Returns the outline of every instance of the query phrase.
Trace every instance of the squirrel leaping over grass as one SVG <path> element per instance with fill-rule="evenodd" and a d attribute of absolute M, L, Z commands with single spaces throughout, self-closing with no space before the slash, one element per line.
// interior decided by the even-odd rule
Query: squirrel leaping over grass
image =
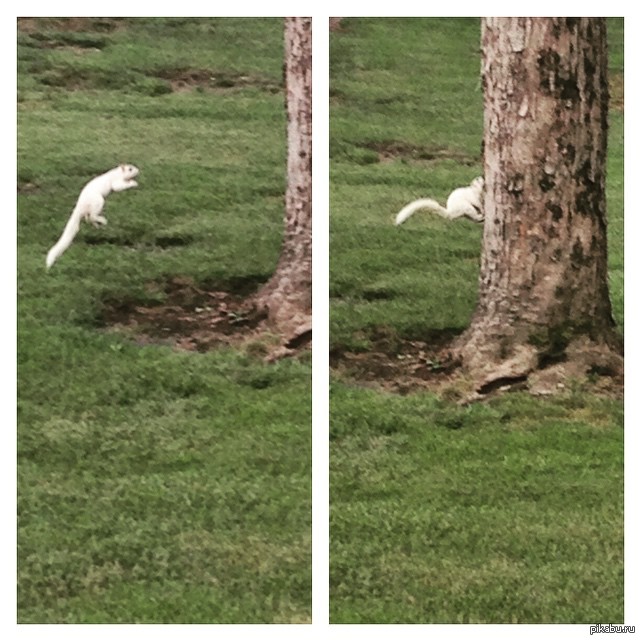
<path fill-rule="evenodd" d="M 113 191 L 117 192 L 139 186 L 134 179 L 139 173 L 139 168 L 129 164 L 123 164 L 89 181 L 81 191 L 74 209 L 59 240 L 49 251 L 46 258 L 46 266 L 48 270 L 60 256 L 70 245 L 79 229 L 81 220 L 85 219 L 96 227 L 107 225 L 107 220 L 102 214 L 106 197 Z"/>

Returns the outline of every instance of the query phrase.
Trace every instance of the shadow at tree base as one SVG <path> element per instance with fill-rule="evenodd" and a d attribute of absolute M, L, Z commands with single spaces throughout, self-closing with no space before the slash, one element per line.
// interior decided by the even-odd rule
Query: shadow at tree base
<path fill-rule="evenodd" d="M 239 348 L 256 357 L 273 360 L 307 351 L 311 345 L 311 327 L 283 341 L 282 337 L 270 331 L 266 313 L 255 309 L 251 298 L 265 279 L 257 276 L 237 277 L 223 283 L 206 283 L 196 284 L 192 278 L 176 276 L 163 282 L 151 281 L 145 287 L 149 295 L 159 297 L 157 301 L 132 298 L 107 298 L 103 300 L 101 313 L 96 319 L 96 325 L 103 330 L 122 332 L 139 345 L 160 344 L 182 350 L 204 353 L 217 348 L 230 347 Z"/>

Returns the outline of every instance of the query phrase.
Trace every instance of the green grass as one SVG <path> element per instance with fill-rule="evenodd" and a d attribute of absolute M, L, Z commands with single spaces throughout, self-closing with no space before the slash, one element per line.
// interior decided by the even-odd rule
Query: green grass
<path fill-rule="evenodd" d="M 163 283 L 176 275 L 230 289 L 235 282 L 266 282 L 278 259 L 282 231 L 286 145 L 282 81 L 283 27 L 279 19 L 134 19 L 105 24 L 88 21 L 75 31 L 47 21 L 18 34 L 18 485 L 19 489 L 18 620 L 24 623 L 94 622 L 213 623 L 309 622 L 311 601 L 310 532 L 310 357 L 267 365 L 240 350 L 222 349 L 204 354 L 179 352 L 165 346 L 138 346 L 120 334 L 100 329 L 105 300 L 138 299 L 142 303 L 163 298 L 149 282 Z M 138 189 L 110 196 L 105 211 L 110 224 L 100 231 L 84 225 L 72 246 L 46 274 L 45 253 L 58 238 L 84 182 L 120 162 L 132 162 L 141 168 Z M 173 92 L 168 79 L 182 70 L 206 70 L 203 84 Z"/>
<path fill-rule="evenodd" d="M 331 385 L 331 622 L 336 623 L 454 623 L 459 622 L 586 623 L 597 619 L 623 621 L 623 408 L 619 399 L 594 397 L 579 381 L 570 381 L 563 395 L 543 401 L 518 392 L 463 408 L 425 391 L 401 396 L 361 386 L 347 374 L 335 375 Z M 330 340 L 333 348 L 366 351 L 379 328 L 402 339 L 422 339 L 440 328 L 459 333 L 468 325 L 476 300 L 482 228 L 465 220 L 454 223 L 422 213 L 396 229 L 392 219 L 402 206 L 416 197 L 431 196 L 443 202 L 453 187 L 463 185 L 481 173 L 482 99 L 479 83 L 479 21 L 470 19 L 348 19 L 331 37 L 331 293 Z M 614 316 L 623 327 L 623 112 L 611 110 L 608 181 L 610 287 Z M 611 77 L 621 79 L 623 21 L 612 19 L 609 26 Z"/>

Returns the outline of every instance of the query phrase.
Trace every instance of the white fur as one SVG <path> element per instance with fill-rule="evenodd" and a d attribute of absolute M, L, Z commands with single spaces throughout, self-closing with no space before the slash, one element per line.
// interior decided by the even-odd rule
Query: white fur
<path fill-rule="evenodd" d="M 97 227 L 107 225 L 107 219 L 101 214 L 105 203 L 105 198 L 112 192 L 116 192 L 139 186 L 134 179 L 139 173 L 139 169 L 132 165 L 121 165 L 111 170 L 94 178 L 85 185 L 79 196 L 75 207 L 58 242 L 51 248 L 46 257 L 46 266 L 48 270 L 60 256 L 70 245 L 79 229 L 81 220 L 85 219 Z"/>
<path fill-rule="evenodd" d="M 396 216 L 395 224 L 400 225 L 418 210 L 423 209 L 429 209 L 448 219 L 452 219 L 464 216 L 478 222 L 484 222 L 483 201 L 484 178 L 476 177 L 469 186 L 456 189 L 448 196 L 446 209 L 437 202 L 429 198 L 418 199 L 405 206 Z"/>

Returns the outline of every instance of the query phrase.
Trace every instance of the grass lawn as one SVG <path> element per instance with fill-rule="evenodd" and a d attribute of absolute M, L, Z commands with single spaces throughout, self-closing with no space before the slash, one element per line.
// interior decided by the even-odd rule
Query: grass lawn
<path fill-rule="evenodd" d="M 246 349 L 225 347 L 204 353 L 182 351 L 104 327 L 106 301 L 135 300 L 141 305 L 164 302 L 167 284 L 177 278 L 231 292 L 266 281 L 276 265 L 280 249 L 285 187 L 286 130 L 282 74 L 284 29 L 280 19 L 140 19 L 22 20 L 18 30 L 18 621 L 24 623 L 228 623 L 310 622 L 311 608 L 311 365 L 309 355 L 267 365 Z M 109 225 L 100 231 L 84 224 L 74 243 L 47 274 L 44 263 L 46 252 L 59 237 L 84 182 L 124 161 L 141 167 L 140 188 L 110 195 L 105 210 Z"/>
<path fill-rule="evenodd" d="M 396 394 L 377 384 L 365 384 L 355 371 L 334 370 L 331 383 L 331 517 L 330 602 L 332 623 L 587 623 L 597 620 L 623 622 L 623 405 L 616 395 L 596 397 L 582 384 L 569 382 L 563 394 L 546 400 L 515 392 L 464 408 L 431 391 Z M 330 336 L 332 352 L 366 354 L 380 347 L 382 335 L 386 345 L 460 333 L 468 324 L 475 305 L 482 227 L 466 220 L 451 222 L 422 211 L 398 229 L 393 226 L 394 216 L 406 202 L 429 195 L 444 203 L 449 192 L 481 174 L 482 97 L 479 79 L 480 31 L 477 19 L 366 19 L 347 19 L 331 35 L 331 179 Z M 623 327 L 623 20 L 609 20 L 612 107 L 610 115 L 608 185 L 610 287 L 615 319 Z"/>

